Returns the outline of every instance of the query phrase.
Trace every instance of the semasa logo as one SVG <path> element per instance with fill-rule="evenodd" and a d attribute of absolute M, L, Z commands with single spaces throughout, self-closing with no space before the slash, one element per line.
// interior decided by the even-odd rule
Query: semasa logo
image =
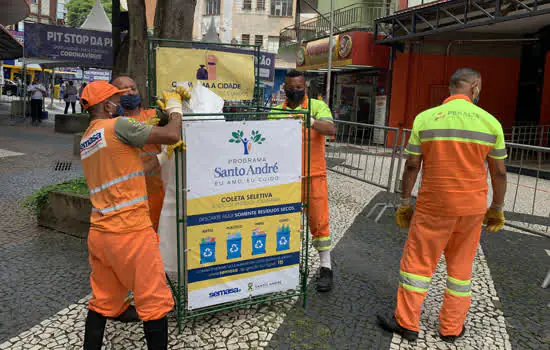
<path fill-rule="evenodd" d="M 209 293 L 209 297 L 211 298 L 215 297 L 222 296 L 230 294 L 233 294 L 241 292 L 241 289 L 239 288 L 231 288 L 229 289 L 221 290 Z"/>

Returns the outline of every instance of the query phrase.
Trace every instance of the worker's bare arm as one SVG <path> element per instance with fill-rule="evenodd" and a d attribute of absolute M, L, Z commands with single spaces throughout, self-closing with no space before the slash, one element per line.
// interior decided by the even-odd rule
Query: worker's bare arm
<path fill-rule="evenodd" d="M 334 135 L 336 133 L 336 129 L 333 123 L 332 122 L 320 121 L 315 121 L 313 124 L 312 128 L 323 135 L 330 136 Z"/>
<path fill-rule="evenodd" d="M 401 199 L 407 199 L 411 198 L 412 191 L 416 182 L 422 163 L 422 156 L 409 154 L 408 158 L 405 164 L 402 183 L 402 190 Z"/>
<path fill-rule="evenodd" d="M 181 135 L 182 115 L 179 113 L 171 113 L 169 116 L 169 120 L 167 125 L 162 127 L 153 127 L 145 144 L 163 144 L 170 145 L 176 143 L 181 140 Z"/>
<path fill-rule="evenodd" d="M 487 158 L 489 171 L 490 173 L 493 192 L 493 199 L 491 207 L 501 209 L 504 205 L 505 196 L 507 185 L 507 174 L 504 159 L 493 159 L 495 158 Z"/>
<path fill-rule="evenodd" d="M 160 165 L 158 158 L 159 157 L 150 157 L 143 161 L 144 171 L 147 173 L 151 172 L 158 168 Z"/>

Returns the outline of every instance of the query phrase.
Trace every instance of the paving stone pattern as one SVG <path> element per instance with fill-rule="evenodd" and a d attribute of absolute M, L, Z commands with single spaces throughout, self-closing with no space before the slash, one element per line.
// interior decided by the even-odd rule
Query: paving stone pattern
<path fill-rule="evenodd" d="M 446 279 L 444 260 L 440 262 L 422 313 L 420 339 L 413 344 L 380 330 L 375 323 L 376 313 L 392 312 L 395 302 L 400 257 L 406 236 L 396 228 L 390 209 L 378 224 L 365 216 L 375 203 L 396 200 L 374 187 L 334 173 L 329 173 L 330 218 L 335 247 L 332 254 L 336 288 L 329 294 L 318 294 L 313 287 L 319 265 L 317 253 L 312 249 L 310 253 L 311 275 L 306 309 L 301 308 L 302 301 L 297 298 L 222 312 L 185 321 L 182 334 L 177 334 L 174 314 L 169 314 L 170 330 L 170 349 L 454 349 L 549 349 L 548 291 L 540 288 L 541 280 L 547 272 L 549 258 L 543 250 L 549 248 L 548 241 L 530 235 L 509 231 L 484 236 L 474 266 L 472 307 L 466 323 L 468 330 L 465 337 L 452 346 L 438 339 L 438 314 Z M 0 127 L 0 149 L 25 154 L 0 158 L 0 208 L 10 219 L 0 222 L 0 349 L 81 349 L 87 301 L 89 297 L 87 250 L 82 240 L 36 227 L 34 219 L 16 205 L 17 201 L 43 185 L 79 175 L 81 171 L 77 161 L 71 172 L 59 173 L 49 170 L 53 161 L 70 159 L 72 140 L 71 136 L 53 134 L 50 128 Z M 108 322 L 105 339 L 105 349 L 146 349 L 142 325 Z"/>

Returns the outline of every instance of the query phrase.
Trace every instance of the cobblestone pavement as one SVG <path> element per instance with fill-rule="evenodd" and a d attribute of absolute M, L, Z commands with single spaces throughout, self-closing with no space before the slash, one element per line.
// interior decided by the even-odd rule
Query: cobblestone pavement
<path fill-rule="evenodd" d="M 484 235 L 474 267 L 472 308 L 467 320 L 467 335 L 453 346 L 442 342 L 437 337 L 438 313 L 446 278 L 444 260 L 440 263 L 424 307 L 419 341 L 413 344 L 381 331 L 375 324 L 375 314 L 382 312 L 391 312 L 394 306 L 400 256 L 406 237 L 397 229 L 389 211 L 378 224 L 365 216 L 375 202 L 388 201 L 389 197 L 372 186 L 329 172 L 329 183 L 331 230 L 336 241 L 333 256 L 336 288 L 329 294 L 318 294 L 313 287 L 318 265 L 317 253 L 311 250 L 311 278 L 305 310 L 297 298 L 218 313 L 185 321 L 182 334 L 177 334 L 174 316 L 170 315 L 170 349 L 464 349 L 547 349 L 549 345 L 549 291 L 539 288 L 550 261 L 544 250 L 550 248 L 548 240 L 512 231 Z M 72 138 L 53 134 L 48 128 L 8 127 L 1 126 L 0 131 L 0 149 L 25 154 L 0 157 L 0 208 L 10 219 L 0 224 L 0 349 L 81 349 L 87 301 L 89 297 L 87 253 L 85 242 L 78 239 L 36 227 L 35 221 L 16 205 L 17 201 L 42 185 L 78 175 L 81 170 L 77 163 L 70 173 L 59 174 L 50 170 L 52 160 L 70 158 Z M 142 326 L 108 322 L 105 340 L 105 349 L 145 349 Z"/>

